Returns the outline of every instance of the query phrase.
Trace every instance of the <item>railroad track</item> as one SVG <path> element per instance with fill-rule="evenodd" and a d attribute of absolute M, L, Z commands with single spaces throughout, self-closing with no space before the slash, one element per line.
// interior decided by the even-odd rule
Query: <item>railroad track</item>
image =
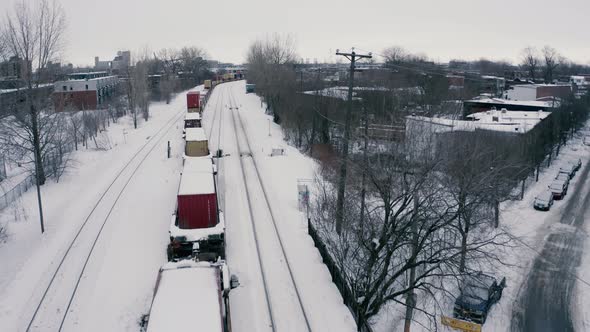
<path fill-rule="evenodd" d="M 299 289 L 283 244 L 283 239 L 277 225 L 276 219 L 268 197 L 268 193 L 265 187 L 250 145 L 250 142 L 241 117 L 238 104 L 235 99 L 229 86 L 229 94 L 230 112 L 232 116 L 234 130 L 244 184 L 252 229 L 259 263 L 270 322 L 272 331 L 285 330 L 301 331 L 304 329 L 310 332 L 312 331 L 309 318 L 302 300 Z M 262 247 L 267 245 L 259 240 L 265 235 L 265 242 L 274 239 L 280 248 L 278 253 Z M 291 308 L 296 307 L 298 312 L 294 312 L 285 310 L 285 302 L 290 302 Z M 278 278 L 272 273 L 282 269 L 284 278 Z M 299 327 L 295 325 L 292 319 L 293 315 L 299 315 Z M 269 292 L 272 286 L 274 293 Z M 289 295 L 296 298 L 294 301 Z M 262 214 L 265 218 L 259 218 Z M 292 292 L 287 291 L 292 288 Z"/>
<path fill-rule="evenodd" d="M 182 117 L 186 111 L 181 110 L 169 120 L 141 146 L 115 176 L 106 189 L 96 202 L 62 255 L 58 265 L 52 273 L 48 283 L 40 299 L 33 303 L 37 303 L 34 312 L 28 320 L 26 331 L 31 331 L 35 329 L 61 331 L 67 319 L 69 311 L 97 242 L 112 212 L 127 186 L 141 166 L 157 145 Z M 64 271 L 64 267 L 69 267 L 72 271 Z M 73 268 L 73 266 L 80 266 L 81 268 Z"/>

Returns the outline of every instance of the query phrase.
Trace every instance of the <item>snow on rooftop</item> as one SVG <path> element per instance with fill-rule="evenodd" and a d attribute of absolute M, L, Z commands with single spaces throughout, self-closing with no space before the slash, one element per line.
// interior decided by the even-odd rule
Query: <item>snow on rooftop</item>
<path fill-rule="evenodd" d="M 160 275 L 160 279 L 151 308 L 147 332 L 174 331 L 206 331 L 210 332 L 223 331 L 223 318 L 221 313 L 219 271 L 216 267 L 194 266 L 189 266 L 163 270 Z"/>
<path fill-rule="evenodd" d="M 185 170 L 182 174 L 178 194 L 179 196 L 186 195 L 198 195 L 211 194 L 215 193 L 215 186 L 214 182 L 213 173 L 209 172 L 187 171 Z M 205 160 L 210 160 L 207 158 L 202 158 Z"/>
<path fill-rule="evenodd" d="M 401 92 L 406 92 L 412 94 L 419 95 L 423 94 L 423 89 L 419 87 L 409 87 L 401 88 L 389 89 L 385 87 L 354 87 L 353 92 L 353 100 L 362 100 L 358 97 L 354 97 L 357 95 L 357 92 L 367 91 L 371 91 L 388 92 L 388 91 L 400 93 Z M 316 95 L 335 98 L 344 100 L 348 100 L 348 87 L 340 86 L 325 88 L 321 90 L 317 90 L 305 91 L 304 94 L 312 95 Z"/>
<path fill-rule="evenodd" d="M 204 129 L 202 128 L 186 128 L 186 141 L 205 141 L 207 140 Z"/>
<path fill-rule="evenodd" d="M 185 120 L 200 120 L 201 118 L 201 114 L 198 112 L 187 112 L 185 116 Z"/>
<path fill-rule="evenodd" d="M 408 116 L 409 119 L 441 126 L 440 131 L 474 131 L 480 129 L 516 133 L 523 133 L 527 132 L 533 128 L 551 113 L 540 111 L 536 112 L 516 111 L 508 111 L 502 110 L 500 111 L 492 111 L 473 113 L 467 117 L 473 120 L 457 120 L 442 118 L 433 118 L 418 116 Z"/>
<path fill-rule="evenodd" d="M 511 100 L 496 98 L 483 98 L 479 99 L 466 100 L 466 102 L 478 103 L 495 104 L 502 104 L 516 106 L 522 106 L 541 107 L 550 108 L 559 106 L 559 103 L 556 101 L 521 101 Z"/>

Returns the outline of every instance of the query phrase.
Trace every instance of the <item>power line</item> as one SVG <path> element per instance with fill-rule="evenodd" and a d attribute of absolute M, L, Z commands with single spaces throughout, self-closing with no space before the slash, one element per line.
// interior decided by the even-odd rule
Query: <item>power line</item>
<path fill-rule="evenodd" d="M 413 67 L 405 66 L 397 64 L 389 63 L 387 63 L 384 65 L 398 68 L 417 72 L 422 73 L 426 73 L 434 75 L 444 76 L 452 74 L 450 71 L 444 72 L 438 72 L 418 67 Z M 482 83 L 489 83 L 487 80 L 474 78 L 464 76 L 462 77 L 466 80 Z M 388 57 L 384 55 L 379 53 L 373 52 L 371 53 L 377 55 L 386 59 Z M 367 52 L 369 51 L 363 50 L 361 50 Z"/>
<path fill-rule="evenodd" d="M 336 230 L 338 234 L 341 234 L 344 215 L 344 198 L 346 183 L 347 165 L 348 151 L 350 136 L 351 119 L 353 104 L 354 72 L 355 74 L 356 69 L 355 65 L 357 60 L 368 59 L 372 58 L 372 54 L 357 54 L 354 49 L 349 53 L 340 52 L 338 49 L 336 55 L 344 56 L 346 58 L 350 61 L 348 99 L 348 104 L 345 121 L 344 138 L 342 153 L 342 164 L 341 164 L 337 198 L 336 215 Z"/>

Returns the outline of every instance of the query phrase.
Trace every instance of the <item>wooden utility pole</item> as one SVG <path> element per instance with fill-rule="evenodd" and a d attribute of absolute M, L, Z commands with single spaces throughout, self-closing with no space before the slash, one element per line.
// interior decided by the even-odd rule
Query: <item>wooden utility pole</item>
<path fill-rule="evenodd" d="M 350 61 L 349 78 L 348 105 L 346 115 L 342 153 L 342 160 L 338 187 L 338 191 L 336 213 L 336 230 L 338 234 L 341 234 L 344 215 L 344 198 L 346 182 L 348 153 L 349 145 L 352 109 L 353 107 L 352 101 L 353 93 L 355 66 L 357 59 L 372 58 L 371 53 L 364 55 L 355 53 L 353 48 L 351 53 L 342 53 L 337 50 L 336 55 L 344 56 Z"/>

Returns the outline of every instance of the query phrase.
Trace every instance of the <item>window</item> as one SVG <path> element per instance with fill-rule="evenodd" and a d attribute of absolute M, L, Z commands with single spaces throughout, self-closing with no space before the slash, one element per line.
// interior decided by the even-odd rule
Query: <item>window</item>
<path fill-rule="evenodd" d="M 70 86 L 70 91 L 74 90 L 73 89 L 73 86 Z"/>
<path fill-rule="evenodd" d="M 85 85 L 86 90 L 90 89 L 89 88 L 88 84 Z"/>
<path fill-rule="evenodd" d="M 67 86 L 64 85 L 63 87 L 63 91 L 67 91 Z"/>

